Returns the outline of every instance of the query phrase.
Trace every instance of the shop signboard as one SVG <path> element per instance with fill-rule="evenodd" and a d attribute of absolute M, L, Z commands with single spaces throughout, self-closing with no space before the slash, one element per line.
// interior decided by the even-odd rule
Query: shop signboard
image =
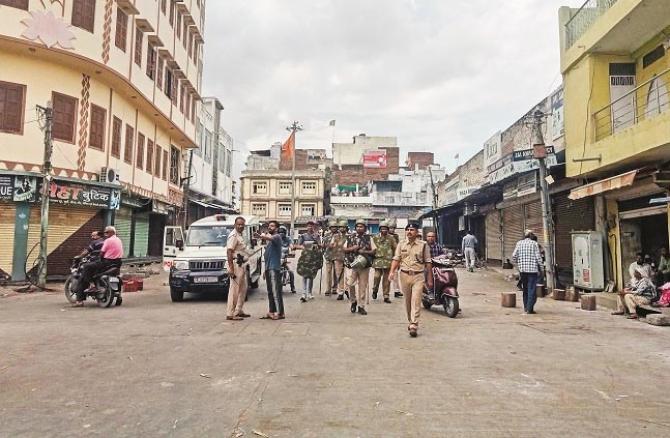
<path fill-rule="evenodd" d="M 467 186 L 463 187 L 459 187 L 457 191 L 457 198 L 458 200 L 462 200 L 470 196 L 476 192 L 480 187 L 481 186 Z"/>
<path fill-rule="evenodd" d="M 534 158 L 533 153 L 533 149 L 517 150 L 513 151 L 513 161 L 517 162 L 518 161 L 522 161 L 531 160 Z M 555 152 L 553 146 L 546 146 L 547 155 L 553 155 Z"/>
<path fill-rule="evenodd" d="M 551 110 L 551 136 L 552 140 L 556 140 L 564 135 L 564 91 L 562 87 L 554 93 L 550 98 Z"/>
<path fill-rule="evenodd" d="M 0 175 L 0 200 L 18 202 L 24 202 L 33 203 L 38 201 L 39 197 L 39 189 L 37 177 L 26 175 Z"/>
<path fill-rule="evenodd" d="M 535 193 L 537 190 L 537 171 L 534 171 L 527 174 L 520 176 L 517 180 L 517 197 L 521 197 L 527 195 Z"/>
<path fill-rule="evenodd" d="M 49 191 L 50 202 L 57 204 L 72 205 L 103 208 L 119 209 L 120 200 L 120 191 L 107 187 L 82 185 L 65 181 L 55 180 L 50 182 Z"/>
<path fill-rule="evenodd" d="M 489 172 L 488 176 L 488 180 L 489 184 L 494 184 L 503 180 L 511 176 L 515 173 L 515 164 L 512 160 L 512 157 L 508 155 L 494 164 Z"/>
<path fill-rule="evenodd" d="M 499 131 L 484 143 L 484 164 L 487 169 L 494 164 L 500 160 L 502 153 L 502 135 L 500 131 Z"/>

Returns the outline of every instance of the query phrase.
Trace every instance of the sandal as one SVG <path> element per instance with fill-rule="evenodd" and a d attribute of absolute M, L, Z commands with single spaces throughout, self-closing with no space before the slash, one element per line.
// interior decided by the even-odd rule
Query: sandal
<path fill-rule="evenodd" d="M 259 319 L 266 320 L 273 319 L 274 314 L 272 314 L 269 313 L 265 315 L 259 318 Z"/>
<path fill-rule="evenodd" d="M 638 319 L 638 316 L 634 314 L 632 315 L 630 315 L 626 318 L 629 319 L 634 320 Z"/>
<path fill-rule="evenodd" d="M 285 319 L 285 315 L 278 315 L 277 318 L 278 320 L 282 320 Z"/>
<path fill-rule="evenodd" d="M 243 319 L 242 317 L 238 316 L 226 316 L 226 320 L 238 321 L 242 321 Z"/>

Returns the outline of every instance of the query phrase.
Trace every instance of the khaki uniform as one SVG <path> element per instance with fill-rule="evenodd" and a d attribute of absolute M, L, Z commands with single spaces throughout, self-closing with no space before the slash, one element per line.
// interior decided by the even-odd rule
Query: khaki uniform
<path fill-rule="evenodd" d="M 430 262 L 430 250 L 428 245 L 424 241 L 417 239 L 413 242 L 406 239 L 397 246 L 394 259 L 399 262 L 399 274 L 398 274 L 401 290 L 404 295 L 407 315 L 410 325 L 418 325 L 425 283 L 425 263 Z"/>
<path fill-rule="evenodd" d="M 375 270 L 373 288 L 373 294 L 375 297 L 379 289 L 380 282 L 382 286 L 383 298 L 390 298 L 390 288 L 389 275 L 391 264 L 397 245 L 396 240 L 391 235 L 383 236 L 379 234 L 372 239 L 373 244 L 373 248 L 375 251 L 375 258 L 373 262 L 373 267 Z"/>
<path fill-rule="evenodd" d="M 394 293 L 400 291 L 399 278 L 397 275 L 393 281 L 391 281 L 391 286 L 393 290 Z M 397 233 L 389 233 L 389 236 L 393 237 L 394 241 L 395 239 L 396 247 L 399 245 L 399 237 Z"/>
<path fill-rule="evenodd" d="M 339 293 L 343 293 L 344 289 L 344 253 L 343 248 L 347 237 L 338 232 L 334 233 L 330 232 L 324 238 L 324 244 L 327 246 L 324 252 L 324 257 L 326 261 L 325 266 L 325 279 L 328 292 Z M 328 248 L 331 243 L 335 243 L 335 248 Z M 337 284 L 333 283 L 337 280 Z"/>
<path fill-rule="evenodd" d="M 347 284 L 349 287 L 350 302 L 356 302 L 358 307 L 365 309 L 368 299 L 368 289 L 370 272 L 370 262 L 367 268 L 363 269 L 347 269 Z M 369 235 L 364 235 L 360 236 L 355 233 L 348 237 L 346 244 L 347 247 L 354 246 L 359 246 L 363 249 L 368 250 L 372 250 L 371 240 Z M 349 253 L 350 263 L 357 254 Z M 371 256 L 366 256 L 369 262 L 371 261 Z"/>
<path fill-rule="evenodd" d="M 236 229 L 229 234 L 226 247 L 233 250 L 234 254 L 233 264 L 234 268 L 235 279 L 230 278 L 230 283 L 227 304 L 227 316 L 234 316 L 243 313 L 243 307 L 246 299 L 247 289 L 246 262 L 241 266 L 237 265 L 236 258 L 238 254 L 242 254 L 245 258 L 249 258 L 249 251 L 244 240 L 243 236 L 238 233 Z"/>

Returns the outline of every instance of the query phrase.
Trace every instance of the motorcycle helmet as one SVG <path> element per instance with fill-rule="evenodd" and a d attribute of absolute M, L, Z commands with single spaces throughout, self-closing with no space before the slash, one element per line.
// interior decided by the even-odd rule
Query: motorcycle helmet
<path fill-rule="evenodd" d="M 352 262 L 350 266 L 351 269 L 356 270 L 360 270 L 364 269 L 368 267 L 368 261 L 366 257 L 362 255 L 357 255 Z"/>

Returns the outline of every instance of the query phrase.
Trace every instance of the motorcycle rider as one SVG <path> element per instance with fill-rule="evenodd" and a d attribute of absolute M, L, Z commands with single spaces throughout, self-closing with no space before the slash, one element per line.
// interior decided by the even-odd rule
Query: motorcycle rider
<path fill-rule="evenodd" d="M 122 264 L 123 250 L 123 246 L 122 242 L 116 235 L 116 229 L 112 226 L 107 226 L 104 231 L 105 239 L 100 250 L 100 259 L 96 261 L 86 264 L 82 267 L 81 278 L 77 285 L 77 300 L 73 307 L 83 307 L 87 288 L 96 274 L 103 272 L 113 267 L 120 268 Z M 121 298 L 119 295 L 118 302 L 120 303 Z"/>
<path fill-rule="evenodd" d="M 386 303 L 391 303 L 390 296 L 390 291 L 389 272 L 393 256 L 397 245 L 395 239 L 389 235 L 389 222 L 385 220 L 380 223 L 379 230 L 379 234 L 373 237 L 373 248 L 375 251 L 375 256 L 372 267 L 375 269 L 372 298 L 377 299 L 379 287 L 381 282 L 384 301 Z"/>
<path fill-rule="evenodd" d="M 96 252 L 100 251 L 103 245 L 104 241 L 102 231 L 96 230 L 91 233 L 91 240 L 89 244 L 76 258 L 81 258 Z"/>
<path fill-rule="evenodd" d="M 295 276 L 293 271 L 290 268 L 288 264 L 288 255 L 290 251 L 292 244 L 291 239 L 286 235 L 288 234 L 286 226 L 280 226 L 278 232 L 282 239 L 282 266 L 287 272 L 289 276 L 289 281 L 291 293 L 295 294 L 296 292 L 294 280 L 295 280 Z"/>

